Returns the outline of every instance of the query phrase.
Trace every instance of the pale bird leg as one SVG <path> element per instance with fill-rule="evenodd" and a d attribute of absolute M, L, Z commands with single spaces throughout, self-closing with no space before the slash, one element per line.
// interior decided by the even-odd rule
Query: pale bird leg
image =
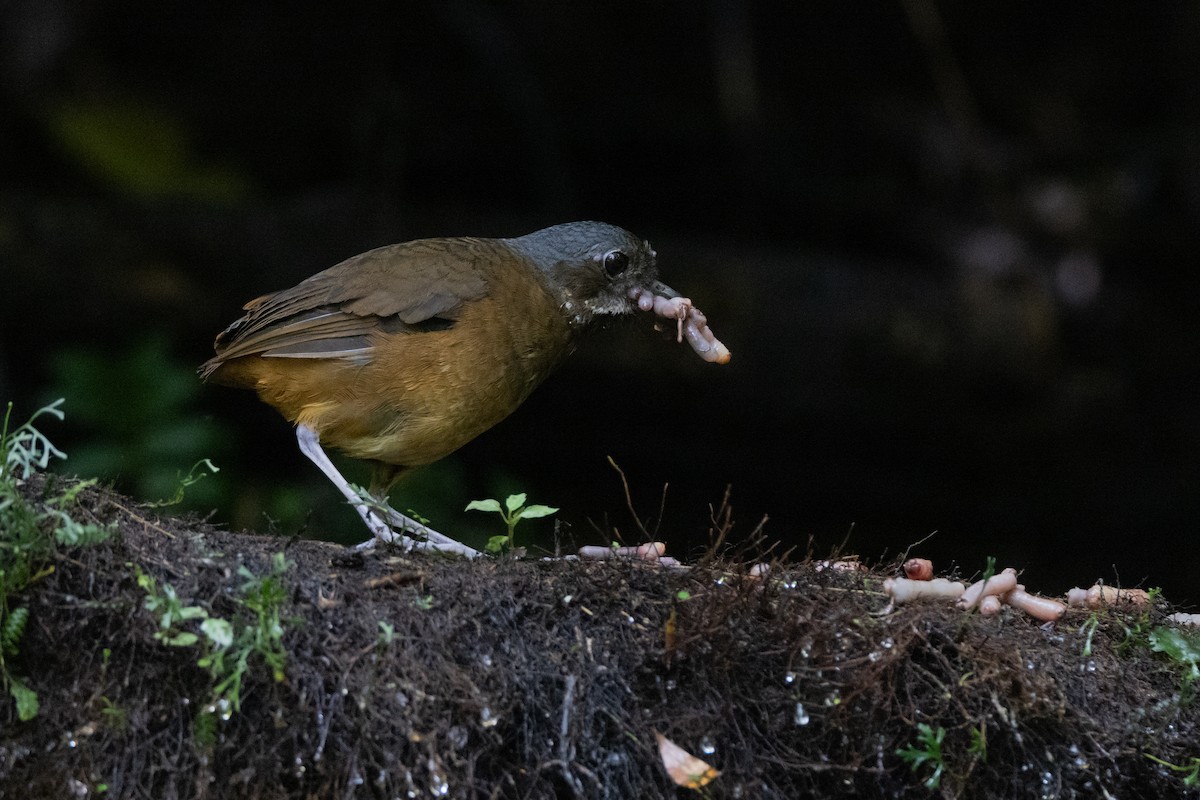
<path fill-rule="evenodd" d="M 375 538 L 357 546 L 362 549 L 373 546 L 376 540 L 388 543 L 399 543 L 405 550 L 418 549 L 429 549 L 459 554 L 469 558 L 479 555 L 477 551 L 425 526 L 394 510 L 384 501 L 380 501 L 378 509 L 369 507 L 349 484 L 330 460 L 320 445 L 318 433 L 311 427 L 301 424 L 296 427 L 297 440 L 301 450 L 328 478 L 356 510 Z M 405 530 L 426 536 L 425 541 L 418 541 L 398 532 L 394 529 Z M 387 517 L 386 522 L 377 515 L 376 510 L 383 512 Z"/>

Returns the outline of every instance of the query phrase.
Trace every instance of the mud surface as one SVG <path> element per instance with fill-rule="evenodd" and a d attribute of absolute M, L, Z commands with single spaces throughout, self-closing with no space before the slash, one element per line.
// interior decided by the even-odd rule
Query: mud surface
<path fill-rule="evenodd" d="M 1180 797 L 1196 792 L 1147 754 L 1184 766 L 1200 755 L 1197 704 L 1179 696 L 1185 670 L 1126 635 L 1127 629 L 1157 621 L 1164 611 L 1075 613 L 1047 629 L 1010 609 L 992 620 L 930 605 L 907 606 L 882 616 L 881 578 L 896 573 L 892 564 L 871 572 L 834 572 L 804 557 L 774 564 L 767 579 L 752 578 L 737 552 L 676 572 L 643 563 L 493 559 L 471 562 L 387 552 L 358 555 L 325 543 L 236 534 L 156 514 L 105 490 L 86 490 L 76 515 L 117 524 L 118 535 L 98 546 L 60 551 L 49 572 L 20 598 L 32 611 L 21 651 L 7 663 L 38 692 L 42 706 L 36 719 L 21 723 L 7 695 L 0 704 L 0 796 L 19 798 L 350 798 L 977 797 Z M 237 710 L 205 714 L 216 698 L 211 673 L 197 664 L 205 645 L 169 646 L 154 638 L 161 619 L 146 609 L 137 571 L 173 588 L 181 602 L 238 624 L 253 617 L 242 596 L 247 574 L 269 575 L 278 552 L 286 557 L 282 680 L 256 655 L 250 655 Z M 701 790 L 676 788 L 658 757 L 656 730 L 721 771 Z M 941 780 L 930 790 L 931 763 L 913 769 L 896 752 L 917 742 L 920 723 L 943 730 Z M 41 497 L 45 482 L 37 477 L 24 489 Z"/>

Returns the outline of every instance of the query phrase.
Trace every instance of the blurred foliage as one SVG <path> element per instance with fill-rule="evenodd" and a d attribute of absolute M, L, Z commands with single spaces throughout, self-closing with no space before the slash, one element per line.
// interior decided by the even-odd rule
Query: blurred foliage
<path fill-rule="evenodd" d="M 220 466 L 222 453 L 228 452 L 229 433 L 225 427 L 196 410 L 201 385 L 192 368 L 172 359 L 165 337 L 153 334 L 124 352 L 112 356 L 91 348 L 73 347 L 61 350 L 52 361 L 52 394 L 66 397 L 76 438 L 62 470 L 83 476 L 95 476 L 114 481 L 139 499 L 155 501 L 172 498 L 190 467 L 202 458 L 213 458 Z M 226 487 L 220 475 L 189 487 L 182 506 L 191 509 L 208 509 L 220 501 Z"/>
<path fill-rule="evenodd" d="M 244 174 L 230 167 L 208 163 L 196 150 L 190 133 L 182 121 L 167 110 L 136 102 L 98 102 L 63 99 L 48 107 L 44 117 L 47 130 L 64 152 L 94 177 L 123 192 L 146 199 L 181 198 L 223 205 L 236 205 L 250 194 L 250 181 Z"/>

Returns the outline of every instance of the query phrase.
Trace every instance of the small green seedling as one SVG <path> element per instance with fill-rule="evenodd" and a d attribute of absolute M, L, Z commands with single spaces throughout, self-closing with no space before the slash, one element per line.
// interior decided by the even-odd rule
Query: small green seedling
<path fill-rule="evenodd" d="M 1086 658 L 1092 654 L 1093 639 L 1099 625 L 1099 617 L 1097 612 L 1092 612 L 1088 619 L 1080 628 L 1080 633 L 1085 635 L 1085 641 L 1082 650 L 1082 656 Z"/>
<path fill-rule="evenodd" d="M 1163 654 L 1183 671 L 1181 679 L 1180 699 L 1183 704 L 1191 701 L 1195 691 L 1194 685 L 1200 677 L 1200 635 L 1193 633 L 1185 633 L 1176 627 L 1158 626 L 1149 632 L 1149 641 L 1152 650 Z"/>
<path fill-rule="evenodd" d="M 968 749 L 968 753 L 974 756 L 983 762 L 987 762 L 987 742 L 986 731 L 982 726 L 970 728 L 970 736 L 971 740 Z"/>
<path fill-rule="evenodd" d="M 935 730 L 925 723 L 918 723 L 918 742 L 921 746 L 910 745 L 905 748 L 896 750 L 896 754 L 909 763 L 914 772 L 927 763 L 934 768 L 932 773 L 923 782 L 924 786 L 930 790 L 936 789 L 939 785 L 945 767 L 942 750 L 942 745 L 945 735 L 945 729 L 940 726 Z"/>
<path fill-rule="evenodd" d="M 1182 765 L 1178 765 L 1167 761 L 1150 754 L 1146 752 L 1145 757 L 1173 771 L 1183 773 L 1182 777 L 1182 781 L 1185 786 L 1192 787 L 1200 785 L 1200 757 L 1191 757 L 1190 761 Z"/>
<path fill-rule="evenodd" d="M 29 500 L 20 490 L 20 483 L 49 465 L 52 460 L 67 458 L 33 423 L 44 417 L 63 419 L 61 398 L 35 412 L 26 423 L 10 429 L 13 405 L 8 403 L 0 424 L 0 691 L 6 690 L 15 702 L 19 720 L 28 721 L 38 715 L 37 693 L 12 671 L 12 663 L 21 653 L 21 642 L 30 617 L 29 606 L 19 603 L 19 596 L 28 587 L 54 572 L 54 557 L 58 546 L 84 546 L 105 540 L 113 534 L 114 526 L 76 520 L 72 514 L 78 495 L 96 481 L 80 481 L 52 491 L 50 481 L 40 500 Z"/>
<path fill-rule="evenodd" d="M 13 405 L 12 401 L 8 403 L 2 426 L 0 426 L 0 450 L 5 458 L 0 467 L 0 479 L 8 480 L 13 473 L 19 470 L 21 479 L 26 479 L 37 470 L 46 468 L 52 458 L 66 459 L 66 455 L 52 444 L 33 424 L 40 416 L 47 415 L 62 421 L 65 415 L 60 408 L 65 399 L 61 398 L 35 412 L 27 422 L 10 432 L 9 426 Z"/>
<path fill-rule="evenodd" d="M 1147 590 L 1147 601 L 1140 612 L 1133 618 L 1132 623 L 1122 622 L 1122 626 L 1124 630 L 1124 638 L 1116 647 L 1117 653 L 1122 653 L 1133 648 L 1146 646 L 1150 644 L 1150 634 L 1152 625 L 1151 612 L 1161 594 L 1161 587 L 1153 587 Z"/>
<path fill-rule="evenodd" d="M 507 534 L 489 537 L 486 548 L 489 552 L 497 553 L 513 549 L 515 529 L 520 520 L 544 517 L 555 513 L 560 509 L 542 505 L 525 505 L 527 496 L 524 492 L 507 496 L 503 506 L 496 499 L 473 500 L 464 509 L 498 513 L 507 525 Z"/>
<path fill-rule="evenodd" d="M 992 577 L 996 574 L 996 558 L 993 556 L 988 556 L 986 560 L 985 567 L 981 577 L 984 582 L 988 581 Z"/>
<path fill-rule="evenodd" d="M 280 552 L 273 556 L 270 574 L 258 576 L 242 565 L 236 572 L 243 581 L 231 598 L 245 612 L 232 619 L 212 616 L 204 607 L 184 604 L 171 584 L 160 584 L 134 564 L 138 584 L 146 594 L 143 606 L 159 620 L 155 637 L 165 645 L 177 647 L 201 646 L 203 651 L 196 664 L 209 671 L 213 681 L 212 702 L 201 710 L 194 726 L 199 740 L 209 742 L 215 731 L 215 721 L 204 717 L 219 716 L 223 721 L 240 710 L 242 682 L 249 669 L 251 657 L 255 657 L 268 667 L 276 684 L 284 680 L 287 654 L 282 641 L 287 620 L 280 616 L 288 595 L 284 576 L 295 565 Z M 183 626 L 193 627 L 198 619 L 199 634 Z"/>
<path fill-rule="evenodd" d="M 183 501 L 187 488 L 220 471 L 208 458 L 203 458 L 193 465 L 186 475 L 177 473 L 178 481 L 174 496 L 170 498 L 146 504 L 150 508 L 166 507 L 176 505 Z"/>

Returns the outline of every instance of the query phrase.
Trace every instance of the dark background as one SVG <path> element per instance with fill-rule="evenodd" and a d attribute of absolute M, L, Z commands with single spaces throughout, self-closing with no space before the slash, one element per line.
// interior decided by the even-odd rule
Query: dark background
<path fill-rule="evenodd" d="M 212 457 L 221 474 L 190 488 L 186 505 L 237 527 L 361 539 L 355 516 L 296 448 L 287 424 L 249 393 L 199 385 L 192 371 L 244 302 L 374 246 L 429 235 L 517 235 L 561 221 L 594 218 L 625 226 L 656 245 L 664 280 L 695 299 L 735 357 L 717 368 L 651 331 L 644 317 L 599 333 L 512 418 L 396 492 L 397 508 L 415 508 L 443 531 L 480 539 L 493 521 L 460 512 L 468 500 L 517 490 L 562 509 L 563 535 L 599 543 L 605 519 L 636 540 L 609 454 L 626 470 L 639 513 L 656 516 L 663 483 L 671 483 L 661 534 L 679 556 L 704 543 L 709 508 L 732 483 L 737 538 L 769 513 L 768 536 L 825 553 L 853 528 L 847 549 L 873 560 L 937 531 L 918 551 L 974 572 L 988 555 L 1023 569 L 1028 587 L 1052 593 L 1097 579 L 1163 587 L 1171 600 L 1194 603 L 1200 517 L 1196 226 L 1200 214 L 1200 7 L 1193 3 L 751 3 L 293 3 L 285 4 L 7 0 L 0 7 L 0 390 L 23 420 L 39 403 L 65 395 L 67 421 L 42 426 L 71 455 L 63 469 L 110 477 L 142 499 L 166 498 L 197 458 Z"/>

